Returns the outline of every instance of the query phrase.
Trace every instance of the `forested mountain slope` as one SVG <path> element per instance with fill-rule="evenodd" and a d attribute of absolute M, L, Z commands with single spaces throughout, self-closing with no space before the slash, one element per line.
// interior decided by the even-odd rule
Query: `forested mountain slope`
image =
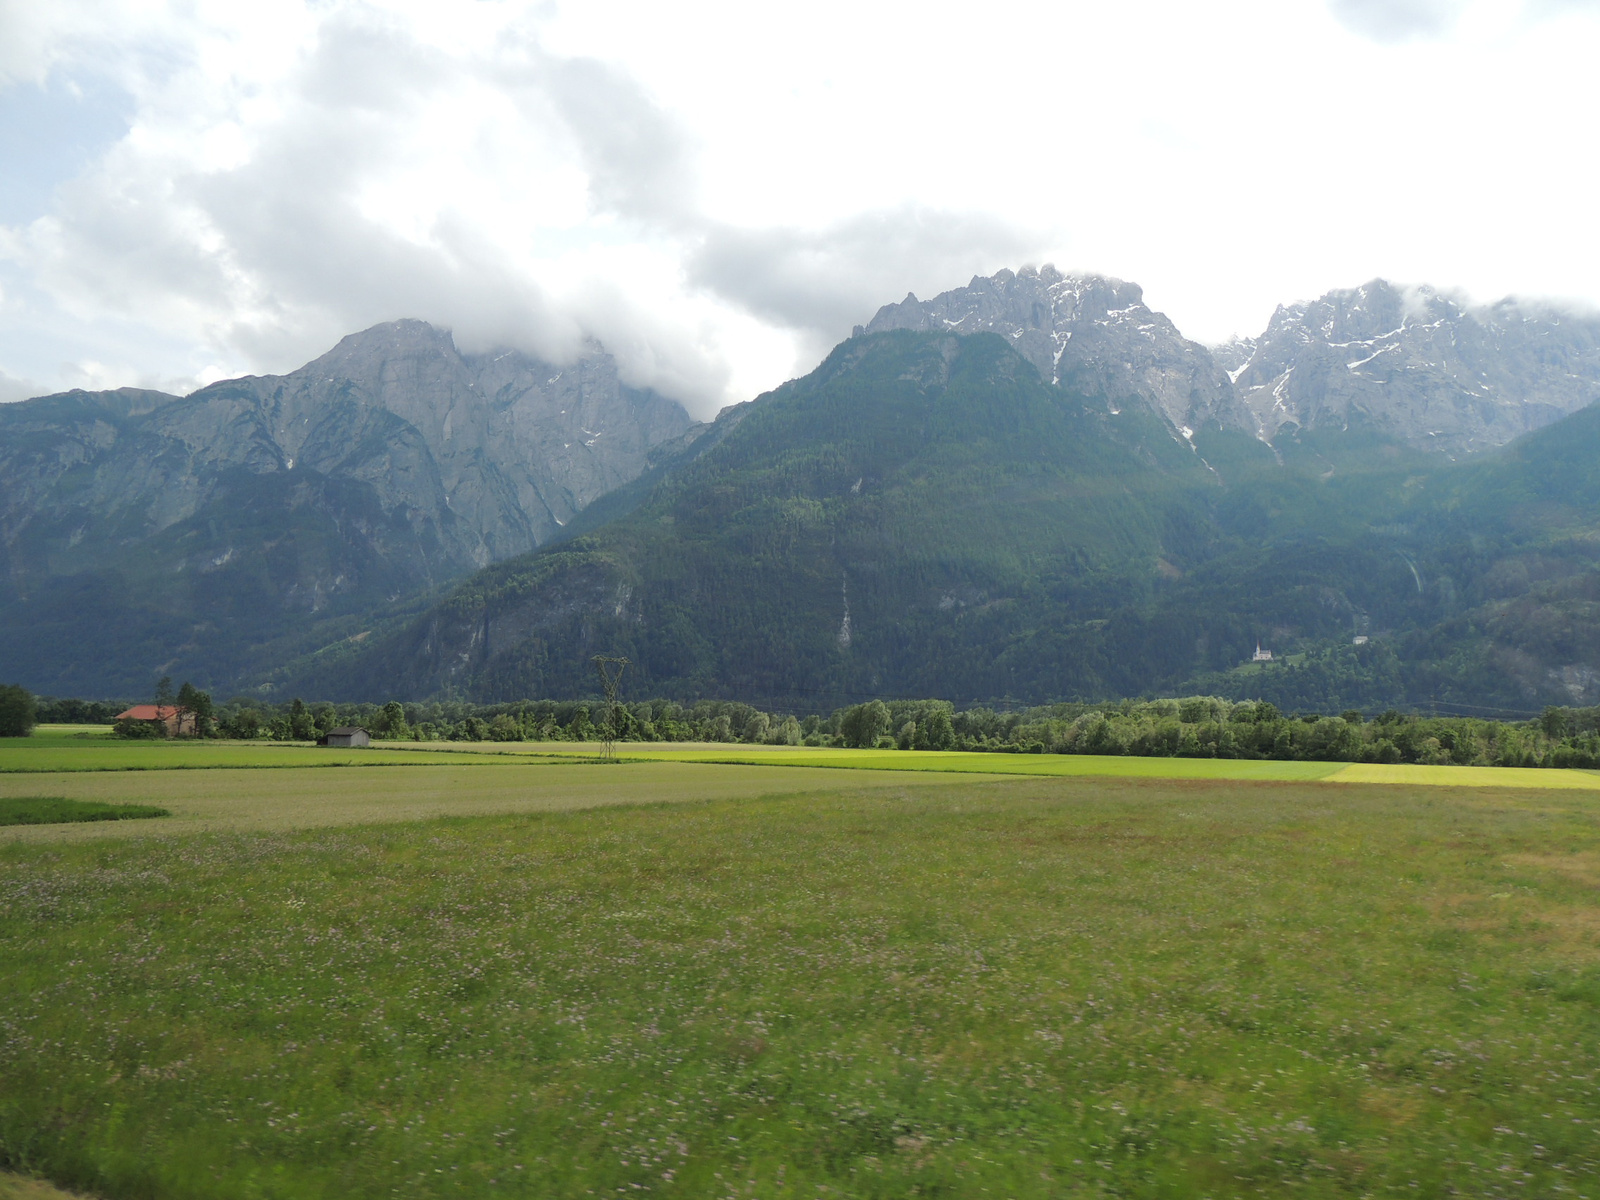
<path fill-rule="evenodd" d="M 591 501 L 644 472 L 653 459 L 702 430 L 675 401 L 621 384 L 611 357 L 598 351 L 563 369 L 514 353 L 463 355 L 446 332 L 413 320 L 367 329 L 291 375 L 223 380 L 184 398 L 148 392 L 70 393 L 0 407 L 0 618 L 8 632 L 0 648 L 0 678 L 17 678 L 44 690 L 94 695 L 137 692 L 162 673 L 184 673 L 208 684 L 227 684 L 272 669 L 305 640 L 325 641 L 345 618 L 370 620 L 375 608 L 428 592 L 476 567 L 542 545 Z"/>
<path fill-rule="evenodd" d="M 1128 282 L 1043 269 L 1000 272 L 931 298 L 888 305 L 814 373 L 699 426 L 674 401 L 623 385 L 603 351 L 562 369 L 514 353 L 463 355 L 444 332 L 413 320 L 372 328 L 289 376 L 223 381 L 185 398 L 152 392 L 74 393 L 0 407 L 0 673 L 50 693 L 137 694 L 168 673 L 220 689 L 299 687 L 312 696 L 569 696 L 588 688 L 587 653 L 625 646 L 655 691 L 797 704 L 875 694 L 1045 700 L 1204 690 L 1322 706 L 1441 702 L 1507 707 L 1600 700 L 1600 658 L 1591 643 L 1592 523 L 1583 474 L 1596 438 L 1583 408 L 1600 395 L 1600 320 L 1509 300 L 1485 308 L 1379 281 L 1280 309 L 1263 337 L 1210 349 L 1188 340 Z M 1258 639 L 1279 653 L 1272 668 L 1237 670 Z M 434 607 L 451 583 L 501 560 L 494 568 Z"/>
<path fill-rule="evenodd" d="M 667 475 L 639 508 L 571 542 L 482 571 L 421 617 L 301 663 L 291 685 L 309 694 L 356 697 L 454 695 L 490 700 L 589 691 L 593 653 L 624 653 L 634 660 L 636 694 L 729 696 L 814 709 L 864 695 L 1043 701 L 1198 689 L 1320 707 L 1455 702 L 1513 707 L 1589 700 L 1600 655 L 1582 620 L 1595 590 L 1600 415 L 1589 409 L 1498 454 L 1466 463 L 1380 454 L 1336 471 L 1276 460 L 1264 446 L 1241 440 L 1206 458 L 1147 408 L 1111 409 L 1104 395 L 1049 386 L 1000 336 L 896 332 L 852 338 L 811 375 L 724 415 L 705 452 Z M 1278 651 L 1272 666 L 1240 668 L 1259 641 Z"/>
<path fill-rule="evenodd" d="M 645 506 L 589 535 L 477 575 L 428 616 L 346 661 L 326 664 L 300 685 L 314 691 L 554 695 L 588 687 L 592 652 L 625 652 L 639 665 L 638 685 L 673 695 L 725 689 L 747 696 L 831 696 L 858 692 L 1003 693 L 1037 674 L 1028 652 L 996 658 L 996 643 L 1061 610 L 1099 611 L 1132 600 L 1146 576 L 1204 559 L 1213 534 L 1185 497 L 1219 492 L 1215 473 L 1156 419 L 1137 409 L 1117 414 L 1048 386 L 1001 338 L 899 333 L 851 339 L 815 372 L 721 418 L 729 428 L 711 449 L 661 483 Z M 1092 669 L 1068 686 L 1097 686 Z"/>

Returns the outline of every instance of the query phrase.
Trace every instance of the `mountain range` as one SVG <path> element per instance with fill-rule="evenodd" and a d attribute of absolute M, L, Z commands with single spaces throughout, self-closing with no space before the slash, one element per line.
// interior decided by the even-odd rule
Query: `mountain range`
<path fill-rule="evenodd" d="M 0 407 L 0 620 L 0 674 L 55 693 L 139 695 L 158 674 L 187 674 L 214 688 L 352 698 L 561 696 L 592 691 L 589 655 L 619 650 L 636 661 L 635 688 L 682 697 L 723 695 L 808 709 L 865 695 L 928 695 L 960 700 L 1091 698 L 1188 689 L 1264 696 L 1307 708 L 1441 702 L 1516 707 L 1600 697 L 1600 648 L 1587 633 L 1596 599 L 1594 399 L 1600 399 L 1600 320 L 1511 301 L 1484 308 L 1379 281 L 1277 311 L 1261 338 L 1208 348 L 1188 340 L 1129 283 L 1045 269 L 1002 272 L 932 298 L 886 305 L 812 373 L 700 426 L 673 400 L 624 386 L 603 349 L 561 368 L 511 352 L 463 356 L 445 333 L 416 321 L 377 326 L 289 376 L 223 382 L 182 398 L 147 392 L 73 393 Z M 1272 667 L 1239 667 L 1260 639 L 1280 652 Z"/>
<path fill-rule="evenodd" d="M 1272 444 L 1312 431 L 1370 431 L 1410 446 L 1455 456 L 1495 447 L 1600 400 L 1600 317 L 1508 300 L 1474 308 L 1427 287 L 1401 288 L 1382 280 L 1328 293 L 1314 302 L 1278 307 L 1262 336 L 1208 348 L 1184 339 L 1167 317 L 1146 307 L 1140 287 L 1111 278 L 1065 276 L 1048 265 L 1039 270 L 1003 271 L 922 303 L 914 295 L 883 308 L 859 333 L 896 329 L 999 333 L 1053 383 L 1099 392 L 1112 402 L 1151 405 L 1178 431 L 1214 425 L 1248 430 Z"/>

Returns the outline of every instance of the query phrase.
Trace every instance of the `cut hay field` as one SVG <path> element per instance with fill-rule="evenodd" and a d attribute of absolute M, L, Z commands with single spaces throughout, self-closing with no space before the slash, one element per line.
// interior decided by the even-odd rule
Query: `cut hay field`
<path fill-rule="evenodd" d="M 172 785 L 252 777 L 263 782 L 248 805 L 211 815 L 213 831 L 0 841 L 0 1164 L 111 1200 L 513 1196 L 872 1197 L 1595 1196 L 1600 1159 L 1600 808 L 1584 791 L 1266 781 L 1010 777 L 652 763 L 631 766 L 491 765 L 410 770 L 165 772 Z M 227 831 L 227 816 L 268 819 L 275 789 L 304 785 L 298 804 L 365 777 L 381 790 L 447 772 L 458 786 L 523 789 L 486 802 L 536 804 L 539 791 L 609 776 L 626 791 L 693 778 L 673 803 L 607 804 L 373 824 Z M 148 786 L 162 773 L 54 776 L 51 786 Z"/>

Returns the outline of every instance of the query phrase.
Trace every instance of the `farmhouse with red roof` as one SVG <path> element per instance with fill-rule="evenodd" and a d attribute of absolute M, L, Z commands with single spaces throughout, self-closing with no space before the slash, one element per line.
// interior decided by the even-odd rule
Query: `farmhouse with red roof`
<path fill-rule="evenodd" d="M 158 723 L 163 726 L 167 737 L 192 736 L 196 733 L 195 713 L 170 705 L 143 704 L 134 706 L 119 714 L 116 719 Z"/>

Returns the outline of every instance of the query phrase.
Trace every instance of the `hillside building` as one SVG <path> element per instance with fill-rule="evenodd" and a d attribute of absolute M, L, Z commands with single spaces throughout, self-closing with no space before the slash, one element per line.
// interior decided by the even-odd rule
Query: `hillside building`
<path fill-rule="evenodd" d="M 1256 648 L 1252 656 L 1251 661 L 1256 663 L 1269 662 L 1273 660 L 1273 655 L 1272 651 L 1263 649 L 1258 641 Z"/>

